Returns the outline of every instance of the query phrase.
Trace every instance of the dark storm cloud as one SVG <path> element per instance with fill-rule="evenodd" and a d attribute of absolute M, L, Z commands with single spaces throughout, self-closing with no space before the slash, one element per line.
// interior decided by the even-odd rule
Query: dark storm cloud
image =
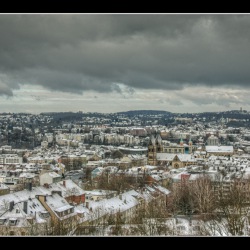
<path fill-rule="evenodd" d="M 94 90 L 99 92 L 122 91 L 113 83 L 124 83 L 133 92 L 134 88 L 150 88 L 170 90 L 180 89 L 184 86 L 198 85 L 217 86 L 222 85 L 248 87 L 250 80 L 250 15 L 143 15 L 46 15 L 41 15 L 0 15 L 0 75 L 5 75 L 4 79 L 0 79 L 0 94 L 11 95 L 13 89 L 18 88 L 20 84 L 36 84 L 52 90 L 81 93 L 87 90 Z"/>

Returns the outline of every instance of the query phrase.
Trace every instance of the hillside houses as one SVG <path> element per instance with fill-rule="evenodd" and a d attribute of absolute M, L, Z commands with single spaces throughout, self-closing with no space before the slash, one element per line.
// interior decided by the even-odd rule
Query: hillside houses
<path fill-rule="evenodd" d="M 118 214 L 123 221 L 130 221 L 138 209 L 147 202 L 150 194 L 152 196 L 151 200 L 161 196 L 165 203 L 169 191 L 159 186 L 145 188 L 139 192 L 133 190 L 127 191 L 118 195 L 115 191 L 97 190 L 87 191 L 82 189 L 70 180 L 61 180 L 63 181 L 47 183 L 42 186 L 32 187 L 32 184 L 26 186 L 25 190 L 11 193 L 0 196 L 0 231 L 2 235 L 41 235 L 66 234 L 76 229 L 95 224 L 98 221 L 110 221 L 112 216 L 118 217 Z"/>
<path fill-rule="evenodd" d="M 1 133 L 0 164 L 0 224 L 1 232 L 10 235 L 54 235 L 58 234 L 85 235 L 92 233 L 102 235 L 106 234 L 119 235 L 121 221 L 126 229 L 133 223 L 143 224 L 160 223 L 153 218 L 144 218 L 144 222 L 132 218 L 146 213 L 150 208 L 150 202 L 159 200 L 166 206 L 170 204 L 166 198 L 171 196 L 176 188 L 194 183 L 201 178 L 206 177 L 213 182 L 213 190 L 216 194 L 219 189 L 221 197 L 225 198 L 236 185 L 247 185 L 250 174 L 250 134 L 247 120 L 243 119 L 223 118 L 220 112 L 201 114 L 175 114 L 129 113 L 113 114 L 81 113 L 74 114 L 70 112 L 65 114 L 43 114 L 39 115 L 23 114 L 0 114 Z M 195 231 L 195 225 L 189 225 L 189 218 L 182 224 L 181 213 L 177 222 L 170 208 L 164 215 L 170 217 L 168 223 L 175 224 L 174 231 L 177 235 L 188 235 Z M 151 227 L 146 233 L 158 235 Z M 240 116 L 244 114 L 228 113 L 228 116 Z M 233 125 L 238 122 L 244 125 L 237 127 Z"/>

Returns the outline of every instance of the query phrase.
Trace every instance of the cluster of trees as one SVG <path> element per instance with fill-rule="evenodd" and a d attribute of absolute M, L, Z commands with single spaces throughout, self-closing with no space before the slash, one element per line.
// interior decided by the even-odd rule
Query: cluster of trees
<path fill-rule="evenodd" d="M 170 213 L 174 216 L 179 215 L 185 215 L 189 217 L 194 217 L 202 223 L 200 235 L 242 235 L 247 233 L 250 207 L 250 179 L 233 180 L 226 183 L 220 180 L 213 181 L 208 177 L 201 177 L 196 180 L 191 182 L 182 181 L 179 185 L 175 185 L 173 188 L 171 197 L 168 201 L 167 208 Z"/>
<path fill-rule="evenodd" d="M 98 176 L 93 179 L 91 176 L 91 171 L 94 169 L 89 167 L 85 169 L 85 180 L 88 184 L 87 190 L 88 189 L 96 189 L 94 188 L 101 189 L 117 191 L 119 193 L 125 192 L 127 190 L 132 189 L 136 189 L 144 186 L 145 182 L 146 175 L 144 171 L 139 175 L 127 174 L 126 172 L 118 173 L 119 167 L 117 171 L 118 172 L 112 172 L 108 169 L 106 169 Z"/>
<path fill-rule="evenodd" d="M 250 207 L 250 179 L 232 180 L 227 183 L 218 176 L 217 180 L 211 180 L 209 177 L 205 176 L 190 182 L 184 180 L 177 184 L 171 187 L 171 194 L 168 198 L 166 204 L 157 205 L 154 203 L 148 204 L 147 208 L 139 211 L 133 221 L 136 225 L 128 228 L 134 228 L 132 234 L 146 235 L 153 232 L 149 225 L 154 224 L 154 233 L 175 235 L 177 233 L 175 226 L 170 227 L 162 222 L 162 218 L 166 219 L 175 218 L 179 216 L 183 216 L 190 220 L 197 220 L 199 225 L 199 230 L 198 235 L 244 235 L 248 234 L 248 226 Z M 98 181 L 98 188 L 103 188 L 111 190 L 116 190 L 122 192 L 132 187 L 137 188 L 144 186 L 143 177 L 138 182 L 134 177 L 123 175 L 108 174 L 104 172 L 100 177 Z"/>
<path fill-rule="evenodd" d="M 153 203 L 147 205 L 147 209 L 144 208 L 137 213 L 132 224 L 128 225 L 130 229 L 129 233 L 142 235 L 146 232 L 151 234 L 152 230 L 149 225 L 154 224 L 154 234 L 161 232 L 161 234 L 174 235 L 178 233 L 173 225 L 171 228 L 162 221 L 180 216 L 183 216 L 190 220 L 195 220 L 199 221 L 199 226 L 200 230 L 197 235 L 243 235 L 248 234 L 248 228 L 250 197 L 250 179 L 233 180 L 226 182 L 218 175 L 216 180 L 211 180 L 208 176 L 204 176 L 190 182 L 184 179 L 180 183 L 169 186 L 171 193 L 168 197 L 166 204 L 157 205 Z M 115 190 L 120 193 L 132 188 L 136 189 L 141 188 L 145 185 L 145 177 L 137 178 L 124 174 L 117 174 L 104 171 L 99 177 L 95 184 L 91 183 L 93 188 Z M 119 224 L 116 220 L 115 224 L 117 229 Z M 126 226 L 126 232 L 129 230 Z"/>
<path fill-rule="evenodd" d="M 74 158 L 72 159 L 68 157 L 63 157 L 62 159 L 62 163 L 65 165 L 66 171 L 77 170 L 81 169 L 82 165 L 86 162 L 82 159 L 80 158 Z"/>
<path fill-rule="evenodd" d="M 138 204 L 133 208 L 133 212 L 128 216 L 125 211 L 108 212 L 103 208 L 91 209 L 85 224 L 78 225 L 78 217 L 74 216 L 62 221 L 58 221 L 47 226 L 45 233 L 51 235 L 115 235 L 119 236 L 126 235 L 151 236 L 158 235 L 182 235 L 178 229 L 178 218 L 184 218 L 189 220 L 191 225 L 194 220 L 198 228 L 195 235 L 206 236 L 212 236 L 219 235 L 234 236 L 249 235 L 248 227 L 250 202 L 250 179 L 233 180 L 226 182 L 219 176 L 216 180 L 211 180 L 208 176 L 203 176 L 191 181 L 187 179 L 183 178 L 181 182 L 173 184 L 170 188 L 172 192 L 167 196 L 159 192 L 151 193 L 151 199 L 139 199 Z M 112 174 L 106 171 L 98 178 L 97 187 L 101 189 L 112 190 L 118 191 L 118 194 L 130 189 L 145 190 L 145 183 L 143 179 L 138 180 L 132 176 Z M 30 235 L 40 234 L 41 231 L 31 225 Z M 70 194 L 73 195 L 75 191 L 70 189 Z M 89 188 L 97 188 L 94 185 Z M 90 170 L 88 175 L 92 172 Z"/>

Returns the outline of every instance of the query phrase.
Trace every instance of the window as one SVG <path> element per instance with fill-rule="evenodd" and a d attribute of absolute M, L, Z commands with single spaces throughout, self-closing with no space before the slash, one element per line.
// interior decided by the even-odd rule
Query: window
<path fill-rule="evenodd" d="M 0 225 L 3 225 L 5 223 L 5 219 L 0 219 Z"/>
<path fill-rule="evenodd" d="M 21 232 L 21 235 L 24 236 L 25 234 L 25 232 Z"/>
<path fill-rule="evenodd" d="M 48 218 L 49 217 L 49 213 L 47 212 L 42 212 L 42 217 L 44 218 Z"/>
<path fill-rule="evenodd" d="M 10 227 L 11 226 L 17 225 L 16 224 L 17 220 L 16 219 L 13 219 L 9 220 Z"/>
<path fill-rule="evenodd" d="M 61 212 L 57 212 L 58 216 L 62 217 L 63 215 L 63 213 Z"/>
<path fill-rule="evenodd" d="M 200 226 L 193 226 L 193 230 L 195 231 L 199 231 L 200 230 Z"/>
<path fill-rule="evenodd" d="M 14 235 L 14 231 L 10 231 L 10 235 Z"/>
<path fill-rule="evenodd" d="M 184 226 L 178 226 L 177 229 L 180 230 L 185 230 L 187 228 Z"/>

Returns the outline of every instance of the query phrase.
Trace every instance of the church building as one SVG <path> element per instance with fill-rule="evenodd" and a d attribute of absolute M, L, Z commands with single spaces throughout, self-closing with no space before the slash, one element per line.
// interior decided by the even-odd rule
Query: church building
<path fill-rule="evenodd" d="M 182 137 L 180 140 L 180 145 L 176 145 L 166 146 L 162 144 L 162 139 L 159 133 L 155 136 L 151 135 L 150 141 L 148 147 L 148 165 L 155 165 L 153 166 L 160 165 L 171 165 L 175 168 L 184 167 L 184 166 L 194 164 L 196 160 L 191 155 L 193 151 L 193 146 L 192 142 L 191 137 L 190 137 L 188 145 L 184 144 Z"/>

